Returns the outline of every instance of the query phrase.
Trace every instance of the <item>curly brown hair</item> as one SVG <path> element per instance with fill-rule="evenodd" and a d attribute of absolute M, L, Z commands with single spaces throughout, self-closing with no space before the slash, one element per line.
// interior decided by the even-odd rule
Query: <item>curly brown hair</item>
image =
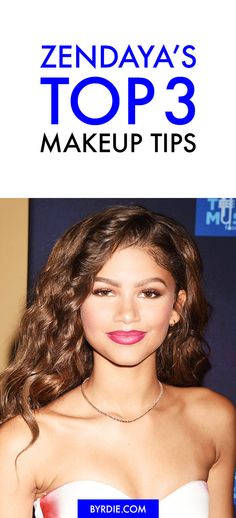
<path fill-rule="evenodd" d="M 1 423 L 20 413 L 28 424 L 32 433 L 32 443 L 37 438 L 39 431 L 34 415 L 34 410 L 45 405 L 79 384 L 92 373 L 93 365 L 93 351 L 83 336 L 83 331 L 80 315 L 80 307 L 91 291 L 95 276 L 115 250 L 132 246 L 144 247 L 158 263 L 172 274 L 176 285 L 176 296 L 179 290 L 185 290 L 187 297 L 178 323 L 170 328 L 164 341 L 156 353 L 158 378 L 166 383 L 178 386 L 189 386 L 198 385 L 203 374 L 209 365 L 208 354 L 204 344 L 203 334 L 209 315 L 209 306 L 203 294 L 201 285 L 202 263 L 196 244 L 183 226 L 172 219 L 139 206 L 114 206 L 90 216 L 72 226 L 56 243 L 40 276 L 36 286 L 34 300 L 26 310 L 20 326 L 18 344 L 15 356 L 1 377 L 1 392 L 0 397 Z"/>

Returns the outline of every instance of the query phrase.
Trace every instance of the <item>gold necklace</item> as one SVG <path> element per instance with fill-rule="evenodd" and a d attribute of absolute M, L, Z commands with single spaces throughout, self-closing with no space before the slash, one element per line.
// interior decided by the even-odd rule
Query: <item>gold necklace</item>
<path fill-rule="evenodd" d="M 81 392 L 84 398 L 88 403 L 91 406 L 98 412 L 101 414 L 106 416 L 116 421 L 128 423 L 133 422 L 143 417 L 144 416 L 154 408 L 159 402 L 163 394 L 163 387 L 162 383 L 158 380 L 157 380 L 159 384 L 160 388 L 160 391 L 157 398 L 153 404 L 144 412 L 140 415 L 132 419 L 129 419 L 116 417 L 100 409 L 93 404 L 88 398 L 84 391 L 84 384 L 90 379 L 89 377 L 85 379 L 81 385 Z"/>

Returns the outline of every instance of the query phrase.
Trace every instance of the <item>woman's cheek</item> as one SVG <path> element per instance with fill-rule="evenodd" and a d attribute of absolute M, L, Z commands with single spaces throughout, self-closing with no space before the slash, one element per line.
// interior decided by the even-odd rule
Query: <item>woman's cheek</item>
<path fill-rule="evenodd" d="M 154 308 L 155 307 L 148 308 L 145 312 L 144 311 L 142 316 L 145 321 L 150 323 L 149 324 L 149 325 L 155 328 L 159 328 L 164 326 L 164 329 L 167 325 L 167 329 L 169 327 L 169 323 L 172 313 L 172 311 L 173 307 L 171 303 L 169 304 L 163 303 L 159 304 Z"/>
<path fill-rule="evenodd" d="M 81 307 L 81 315 L 82 325 L 85 332 L 87 331 L 98 332 L 101 327 L 104 327 L 104 324 L 108 323 L 108 319 L 110 315 L 110 312 L 105 303 L 99 305 L 92 302 L 94 301 L 89 301 Z"/>
<path fill-rule="evenodd" d="M 80 313 L 81 317 L 82 324 L 84 331 L 88 328 L 93 327 L 94 323 L 94 319 L 96 314 L 93 309 L 92 304 L 88 302 L 85 302 L 81 307 Z"/>

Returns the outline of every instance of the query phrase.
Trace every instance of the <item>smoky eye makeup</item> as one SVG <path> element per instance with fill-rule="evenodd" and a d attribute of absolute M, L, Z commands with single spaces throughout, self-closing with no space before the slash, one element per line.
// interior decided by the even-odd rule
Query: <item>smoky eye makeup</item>
<path fill-rule="evenodd" d="M 161 296 L 163 294 L 162 293 L 159 289 L 150 287 L 151 288 L 144 288 L 140 290 L 141 289 L 138 290 L 137 295 L 140 298 L 155 299 Z M 92 294 L 95 295 L 102 297 L 109 296 L 114 296 L 115 294 L 114 289 L 107 287 L 97 287 L 92 290 Z"/>
<path fill-rule="evenodd" d="M 106 286 L 97 286 L 92 289 L 91 294 L 93 295 L 102 297 L 103 296 L 115 296 L 117 293 L 117 288 Z"/>
<path fill-rule="evenodd" d="M 156 299 L 164 294 L 165 290 L 168 289 L 168 285 L 165 279 L 158 277 L 151 277 L 141 280 L 134 284 L 133 288 L 136 292 L 139 298 Z M 109 278 L 97 276 L 94 281 L 94 285 L 91 293 L 100 297 L 113 296 L 117 293 L 117 289 L 122 289 L 121 283 L 115 280 Z"/>
<path fill-rule="evenodd" d="M 103 287 L 104 288 L 95 288 L 92 290 L 92 294 L 95 295 L 102 297 L 103 296 L 108 296 L 113 294 L 113 290 L 112 289 Z"/>
<path fill-rule="evenodd" d="M 162 295 L 160 291 L 161 290 L 159 290 L 155 288 L 146 288 L 142 290 L 140 295 L 142 298 L 142 296 L 146 298 L 153 299 L 160 297 Z"/>

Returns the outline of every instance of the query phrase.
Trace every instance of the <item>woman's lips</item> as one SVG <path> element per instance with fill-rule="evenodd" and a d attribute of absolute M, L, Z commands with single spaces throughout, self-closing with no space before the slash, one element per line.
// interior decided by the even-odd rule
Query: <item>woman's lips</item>
<path fill-rule="evenodd" d="M 116 331 L 107 333 L 107 336 L 113 341 L 120 344 L 128 345 L 136 343 L 143 339 L 146 333 L 147 332 L 145 332 L 134 330 L 130 331 Z"/>

